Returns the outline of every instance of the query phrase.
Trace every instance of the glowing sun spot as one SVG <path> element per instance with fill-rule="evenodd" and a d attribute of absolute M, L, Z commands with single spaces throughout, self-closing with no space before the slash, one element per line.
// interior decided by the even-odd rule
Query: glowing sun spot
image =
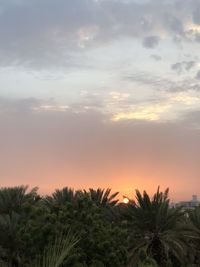
<path fill-rule="evenodd" d="M 126 204 L 128 204 L 129 203 L 129 199 L 126 197 L 123 198 L 123 203 Z"/>

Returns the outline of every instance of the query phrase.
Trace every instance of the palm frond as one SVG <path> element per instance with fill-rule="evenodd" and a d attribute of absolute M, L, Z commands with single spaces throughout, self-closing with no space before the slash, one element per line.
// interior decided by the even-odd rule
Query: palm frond
<path fill-rule="evenodd" d="M 42 256 L 37 259 L 35 264 L 30 266 L 31 267 L 59 267 L 70 255 L 72 251 L 76 245 L 79 241 L 79 240 L 76 235 L 72 234 L 70 231 L 66 234 L 62 234 L 56 238 L 54 244 L 50 244 L 44 251 Z"/>
<path fill-rule="evenodd" d="M 116 197 L 119 193 L 120 192 L 116 192 L 112 194 L 111 193 L 111 189 L 109 188 L 105 190 L 105 189 L 98 188 L 97 190 L 90 188 L 89 191 L 84 190 L 85 195 L 98 206 L 114 206 L 118 203 L 118 199 L 117 201 Z"/>

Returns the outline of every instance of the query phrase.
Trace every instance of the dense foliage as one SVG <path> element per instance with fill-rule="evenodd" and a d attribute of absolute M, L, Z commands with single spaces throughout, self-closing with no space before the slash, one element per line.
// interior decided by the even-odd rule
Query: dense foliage
<path fill-rule="evenodd" d="M 93 189 L 78 191 L 65 187 L 61 190 L 57 190 L 51 195 L 42 198 L 38 193 L 36 188 L 29 190 L 27 186 L 0 189 L 0 266 L 19 267 L 54 267 L 58 266 L 65 267 L 149 267 L 157 266 L 168 267 L 179 267 L 200 266 L 200 206 L 193 210 L 185 211 L 180 208 L 171 208 L 168 196 L 168 189 L 164 192 L 157 191 L 151 199 L 144 190 L 143 194 L 136 190 L 136 200 L 130 200 L 128 204 L 119 203 L 117 199 L 118 193 L 111 194 L 111 190 Z"/>

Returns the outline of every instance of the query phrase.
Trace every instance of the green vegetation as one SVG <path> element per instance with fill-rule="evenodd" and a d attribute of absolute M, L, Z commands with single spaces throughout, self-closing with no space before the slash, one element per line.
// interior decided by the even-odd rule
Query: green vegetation
<path fill-rule="evenodd" d="M 38 193 L 36 188 L 29 191 L 27 186 L 0 189 L 0 267 L 157 267 L 179 267 L 200 266 L 200 207 L 185 212 L 180 208 L 170 208 L 168 194 L 168 189 L 164 192 L 157 191 L 151 199 L 145 191 L 141 194 L 137 189 L 136 194 L 136 200 L 131 200 L 128 204 L 120 203 L 116 200 L 118 193 L 112 194 L 110 189 L 105 190 L 99 189 L 80 190 L 76 191 L 67 187 L 56 191 L 51 196 L 41 197 Z"/>

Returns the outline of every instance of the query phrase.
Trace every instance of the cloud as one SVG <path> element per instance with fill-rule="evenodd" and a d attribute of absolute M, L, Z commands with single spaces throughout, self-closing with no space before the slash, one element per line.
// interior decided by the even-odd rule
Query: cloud
<path fill-rule="evenodd" d="M 156 61 L 161 61 L 162 59 L 163 58 L 159 55 L 153 54 L 155 55 L 151 55 L 151 58 L 155 60 Z"/>
<path fill-rule="evenodd" d="M 128 93 L 123 93 L 112 91 L 114 92 L 110 92 L 110 95 L 112 99 L 117 101 L 118 102 L 123 101 L 130 97 L 130 94 Z"/>
<path fill-rule="evenodd" d="M 153 48 L 158 44 L 159 40 L 169 38 L 173 40 L 179 38 L 182 42 L 192 41 L 198 33 L 198 29 L 187 25 L 198 25 L 198 15 L 200 4 L 196 1 L 190 0 L 182 2 L 173 0 L 169 3 L 169 1 L 119 1 L 111 0 L 107 1 L 81 0 L 68 1 L 60 0 L 56 1 L 50 0 L 21 1 L 1 0 L 0 23 L 0 58 L 1 66 L 20 65 L 27 67 L 37 68 L 49 68 L 54 66 L 81 67 L 81 58 L 85 50 L 100 46 L 118 39 L 122 37 L 127 37 L 141 41 L 146 48 Z M 190 18 L 192 15 L 193 21 Z"/>
<path fill-rule="evenodd" d="M 1 98 L 0 96 L 0 116 L 1 114 L 10 113 L 30 113 L 36 107 L 40 105 L 41 101 L 39 99 L 33 98 L 17 99 L 13 99 Z"/>
<path fill-rule="evenodd" d="M 143 46 L 146 48 L 150 48 L 150 49 L 154 48 L 159 44 L 160 38 L 157 36 L 149 36 L 145 38 L 144 38 L 143 42 Z"/>
<path fill-rule="evenodd" d="M 165 14 L 167 15 L 166 20 L 166 24 L 169 28 L 170 29 L 175 33 L 181 36 L 184 36 L 184 21 L 181 21 L 181 18 L 178 18 L 174 13 L 173 15 Z M 175 5 L 176 7 L 176 4 Z"/>
<path fill-rule="evenodd" d="M 193 11 L 193 22 L 197 24 L 200 24 L 200 7 L 198 6 L 196 7 L 198 8 Z"/>
<path fill-rule="evenodd" d="M 177 79 L 177 75 L 175 76 L 160 76 L 156 74 L 149 72 L 136 72 L 134 73 L 129 73 L 122 76 L 122 80 L 128 81 L 136 84 L 140 84 L 147 87 L 148 89 L 152 88 L 158 92 L 175 92 L 173 93 L 182 92 L 192 91 L 195 92 L 200 92 L 200 85 L 198 81 L 197 83 L 197 77 L 193 77 L 193 72 L 190 78 L 188 75 L 186 78 L 184 77 Z M 170 67 L 177 71 L 176 72 L 180 73 L 180 71 L 182 71 L 186 72 L 186 68 L 194 68 L 193 65 L 193 61 L 189 62 L 188 66 L 185 65 L 185 61 L 183 65 L 178 63 Z M 162 99 L 162 95 L 160 99 L 161 101 Z"/>
<path fill-rule="evenodd" d="M 163 95 L 158 95 L 157 99 L 149 99 L 140 103 L 133 105 L 128 105 L 122 109 L 119 108 L 119 110 L 116 109 L 112 118 L 113 121 L 138 120 L 151 121 L 167 122 L 166 121 L 176 122 L 180 118 L 182 114 L 188 113 L 188 110 L 194 110 L 199 108 L 200 102 L 199 95 L 192 92 L 177 92 L 175 93 L 165 93 L 163 97 Z"/>
<path fill-rule="evenodd" d="M 200 80 L 200 72 L 199 70 L 196 74 L 196 79 L 199 80 Z"/>
<path fill-rule="evenodd" d="M 180 74 L 185 71 L 189 71 L 193 68 L 195 67 L 196 63 L 195 61 L 181 61 L 183 62 L 178 62 L 171 65 L 171 69 L 175 71 L 179 74 Z"/>
<path fill-rule="evenodd" d="M 158 88 L 158 87 L 162 90 L 168 88 L 169 85 L 172 85 L 173 82 L 169 80 L 171 79 L 161 77 L 157 75 L 152 74 L 149 72 L 134 72 L 136 73 L 131 73 L 124 75 L 125 76 L 121 78 L 125 80 L 125 81 L 129 81 L 141 83 L 141 84 L 146 85 L 152 86 Z"/>

